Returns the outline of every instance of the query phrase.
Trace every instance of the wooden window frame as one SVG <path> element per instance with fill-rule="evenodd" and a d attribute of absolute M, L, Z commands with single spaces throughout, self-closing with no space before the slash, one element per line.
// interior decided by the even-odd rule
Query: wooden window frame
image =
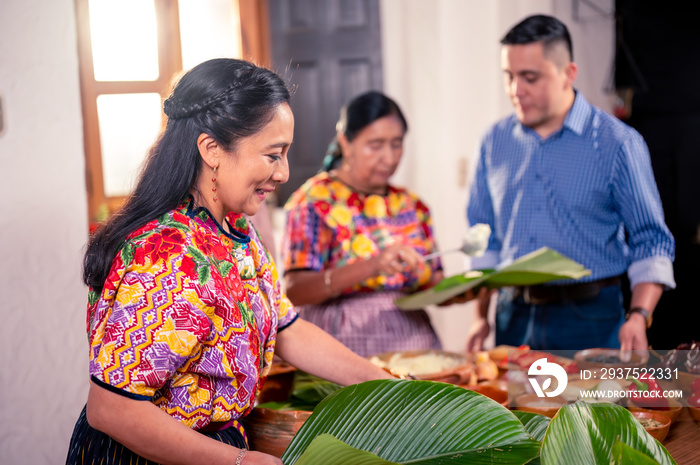
<path fill-rule="evenodd" d="M 154 0 L 156 13 L 159 75 L 158 79 L 153 81 L 95 81 L 92 53 L 89 11 L 89 0 L 75 0 L 77 26 L 79 67 L 83 120 L 86 184 L 89 222 L 93 224 L 99 220 L 105 205 L 109 214 L 118 210 L 127 196 L 107 197 L 104 190 L 102 155 L 97 106 L 97 96 L 109 94 L 158 93 L 163 100 L 168 96 L 174 76 L 182 71 L 182 59 L 179 22 L 178 0 Z M 243 58 L 254 62 L 262 66 L 269 66 L 270 56 L 269 30 L 266 0 L 231 0 L 238 6 L 241 28 L 241 44 Z M 163 113 L 163 125 L 167 119 Z"/>

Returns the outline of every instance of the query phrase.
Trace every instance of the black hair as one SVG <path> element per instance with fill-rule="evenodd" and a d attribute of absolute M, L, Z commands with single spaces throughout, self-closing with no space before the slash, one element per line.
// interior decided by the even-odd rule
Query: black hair
<path fill-rule="evenodd" d="M 571 37 L 567 27 L 563 22 L 554 17 L 546 15 L 533 15 L 526 18 L 511 28 L 501 40 L 501 45 L 510 45 L 527 44 L 542 41 L 544 49 L 549 49 L 552 45 L 563 43 L 566 47 L 569 53 L 569 59 L 573 62 L 573 50 Z"/>
<path fill-rule="evenodd" d="M 340 116 L 336 126 L 336 132 L 344 134 L 350 143 L 360 131 L 382 117 L 393 115 L 397 116 L 403 125 L 404 133 L 408 130 L 407 122 L 400 108 L 396 102 L 379 91 L 369 91 L 352 98 L 340 111 Z M 328 171 L 335 168 L 339 165 L 343 155 L 336 135 L 330 143 L 320 171 Z"/>
<path fill-rule="evenodd" d="M 124 206 L 97 229 L 88 244 L 83 263 L 83 282 L 95 290 L 101 290 L 107 277 L 114 257 L 128 235 L 142 226 L 175 208 L 186 199 L 197 180 L 203 164 L 197 145 L 199 134 L 206 133 L 228 150 L 234 150 L 239 140 L 257 133 L 274 117 L 274 111 L 279 105 L 290 102 L 290 93 L 282 79 L 271 71 L 242 60 L 222 58 L 203 62 L 184 74 L 177 82 L 171 94 L 164 102 L 164 111 L 168 118 L 166 127 L 150 150 L 134 191 L 128 198 Z"/>

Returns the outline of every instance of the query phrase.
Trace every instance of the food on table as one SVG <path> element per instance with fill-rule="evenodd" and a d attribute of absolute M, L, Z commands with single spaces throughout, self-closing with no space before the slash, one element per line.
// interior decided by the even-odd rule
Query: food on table
<path fill-rule="evenodd" d="M 695 374 L 700 374 L 700 342 L 694 340 L 690 343 L 682 343 L 662 357 L 661 361 L 655 366 L 662 368 L 676 368 Z"/>
<path fill-rule="evenodd" d="M 488 352 L 484 351 L 476 352 L 475 363 L 475 367 L 478 381 L 491 380 L 498 378 L 499 372 L 498 367 L 494 361 L 490 357 Z"/>
<path fill-rule="evenodd" d="M 657 428 L 663 426 L 665 424 L 653 418 L 637 418 L 638 421 L 646 428 Z"/>
<path fill-rule="evenodd" d="M 554 362 L 561 366 L 567 374 L 579 373 L 580 369 L 575 361 L 556 356 L 550 353 L 539 351 L 534 351 L 530 350 L 522 353 L 516 353 L 509 357 L 508 362 L 516 364 L 522 370 L 528 370 L 531 365 L 539 359 L 546 358 L 547 362 Z"/>
<path fill-rule="evenodd" d="M 700 377 L 692 382 L 690 386 L 691 390 L 691 394 L 687 402 L 690 407 L 700 408 Z"/>
<path fill-rule="evenodd" d="M 628 386 L 629 397 L 635 404 L 641 407 L 650 407 L 669 408 L 668 400 L 663 395 L 663 390 L 655 379 L 647 373 L 643 373 L 636 378 L 628 378 L 633 382 Z"/>
<path fill-rule="evenodd" d="M 562 404 L 558 402 L 549 401 L 545 399 L 539 399 L 537 400 L 532 400 L 525 403 L 524 402 L 522 406 L 534 408 L 558 408 L 562 406 Z"/>
<path fill-rule="evenodd" d="M 567 358 L 559 357 L 547 352 L 531 350 L 528 345 L 522 345 L 517 347 L 504 345 L 500 345 L 489 351 L 490 358 L 496 363 L 499 368 L 506 369 L 510 368 L 509 365 L 515 365 L 521 370 L 527 371 L 532 363 L 542 358 L 546 358 L 548 362 L 553 362 L 559 364 L 569 374 L 579 373 L 580 369 L 575 361 Z"/>
<path fill-rule="evenodd" d="M 690 387 L 692 392 L 700 392 L 700 377 L 692 382 Z"/>
<path fill-rule="evenodd" d="M 507 359 L 509 350 L 523 350 L 527 347 L 527 350 L 529 350 L 529 346 L 522 346 L 520 348 L 512 346 L 504 345 L 499 345 L 488 351 L 489 356 L 492 360 L 498 364 L 501 364 L 504 360 L 507 364 Z"/>
<path fill-rule="evenodd" d="M 437 354 L 431 353 L 415 356 L 405 356 L 397 352 L 391 356 L 389 360 L 385 362 L 377 356 L 370 357 L 370 361 L 376 365 L 389 370 L 393 374 L 401 376 L 433 374 L 448 370 L 456 367 L 462 363 L 458 358 Z"/>
<path fill-rule="evenodd" d="M 614 355 L 605 355 L 601 354 L 587 358 L 585 359 L 590 362 L 612 364 L 619 364 L 624 362 L 620 358 Z"/>
<path fill-rule="evenodd" d="M 620 401 L 622 397 L 619 393 L 623 390 L 623 387 L 617 382 L 613 380 L 603 380 L 598 383 L 585 395 L 580 393 L 579 400 L 581 400 L 592 403 L 601 402 L 607 402 L 616 403 Z"/>

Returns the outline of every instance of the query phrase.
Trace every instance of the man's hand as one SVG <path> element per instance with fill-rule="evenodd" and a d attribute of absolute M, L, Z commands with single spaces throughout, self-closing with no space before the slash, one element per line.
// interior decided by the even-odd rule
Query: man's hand
<path fill-rule="evenodd" d="M 474 289 L 470 289 L 459 295 L 452 297 L 445 301 L 438 304 L 438 306 L 449 306 L 449 305 L 465 303 L 469 301 L 473 300 L 478 297 L 479 294 L 474 292 Z"/>
<path fill-rule="evenodd" d="M 488 311 L 492 297 L 498 292 L 497 289 L 488 289 L 485 285 L 477 290 L 477 303 L 478 307 L 475 313 L 475 319 L 470 328 L 467 335 L 466 351 L 469 353 L 483 350 L 484 343 L 490 332 L 490 326 L 488 322 Z"/>
<path fill-rule="evenodd" d="M 632 313 L 629 317 L 628 321 L 623 324 L 619 331 L 619 338 L 622 351 L 633 350 L 648 350 L 648 342 L 646 334 L 646 329 L 647 329 L 645 317 L 638 313 Z"/>
<path fill-rule="evenodd" d="M 486 318 L 477 317 L 477 318 L 472 324 L 467 335 L 466 352 L 469 353 L 475 352 L 483 350 L 484 343 L 490 332 L 490 326 Z"/>

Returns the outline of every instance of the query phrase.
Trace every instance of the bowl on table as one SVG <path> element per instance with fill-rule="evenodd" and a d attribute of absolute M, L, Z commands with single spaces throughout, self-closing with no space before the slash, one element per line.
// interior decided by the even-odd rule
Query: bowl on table
<path fill-rule="evenodd" d="M 627 409 L 631 412 L 645 412 L 658 413 L 662 414 L 666 416 L 673 422 L 677 419 L 681 412 L 683 407 L 681 403 L 674 399 L 668 399 L 669 406 L 668 409 L 661 407 L 643 407 L 636 404 L 631 400 L 627 398 Z"/>
<path fill-rule="evenodd" d="M 559 397 L 552 397 L 540 398 L 535 394 L 529 393 L 518 396 L 514 399 L 514 409 L 544 415 L 548 417 L 553 418 L 561 407 L 567 404 L 566 400 Z"/>
<path fill-rule="evenodd" d="M 509 388 L 508 379 L 498 378 L 496 379 L 477 382 L 479 386 L 488 386 L 500 390 L 507 392 Z"/>
<path fill-rule="evenodd" d="M 649 434 L 660 442 L 664 440 L 668 434 L 672 422 L 669 417 L 659 412 L 643 411 L 633 411 L 632 414 L 644 427 Z"/>
<path fill-rule="evenodd" d="M 622 361 L 622 354 L 620 349 L 600 348 L 590 348 L 578 352 L 574 355 L 574 359 L 581 370 L 591 370 L 611 368 L 637 368 L 646 366 L 649 358 L 645 351 L 629 351 L 630 361 Z"/>
<path fill-rule="evenodd" d="M 508 393 L 507 389 L 499 388 L 492 385 L 477 384 L 473 385 L 460 385 L 464 388 L 481 394 L 485 396 L 490 398 L 496 402 L 504 406 L 504 407 L 508 407 Z"/>
<path fill-rule="evenodd" d="M 241 422 L 245 428 L 252 450 L 268 453 L 279 458 L 290 444 L 294 436 L 311 414 L 311 411 L 291 410 L 279 410 L 267 408 L 255 407 L 247 416 L 242 418 Z"/>
<path fill-rule="evenodd" d="M 268 402 L 284 402 L 288 400 L 292 390 L 295 373 L 298 369 L 280 359 L 275 355 L 267 378 L 260 391 L 257 397 L 257 403 L 260 404 Z"/>
<path fill-rule="evenodd" d="M 691 416 L 695 421 L 700 422 L 700 408 L 691 406 L 688 407 Z"/>

